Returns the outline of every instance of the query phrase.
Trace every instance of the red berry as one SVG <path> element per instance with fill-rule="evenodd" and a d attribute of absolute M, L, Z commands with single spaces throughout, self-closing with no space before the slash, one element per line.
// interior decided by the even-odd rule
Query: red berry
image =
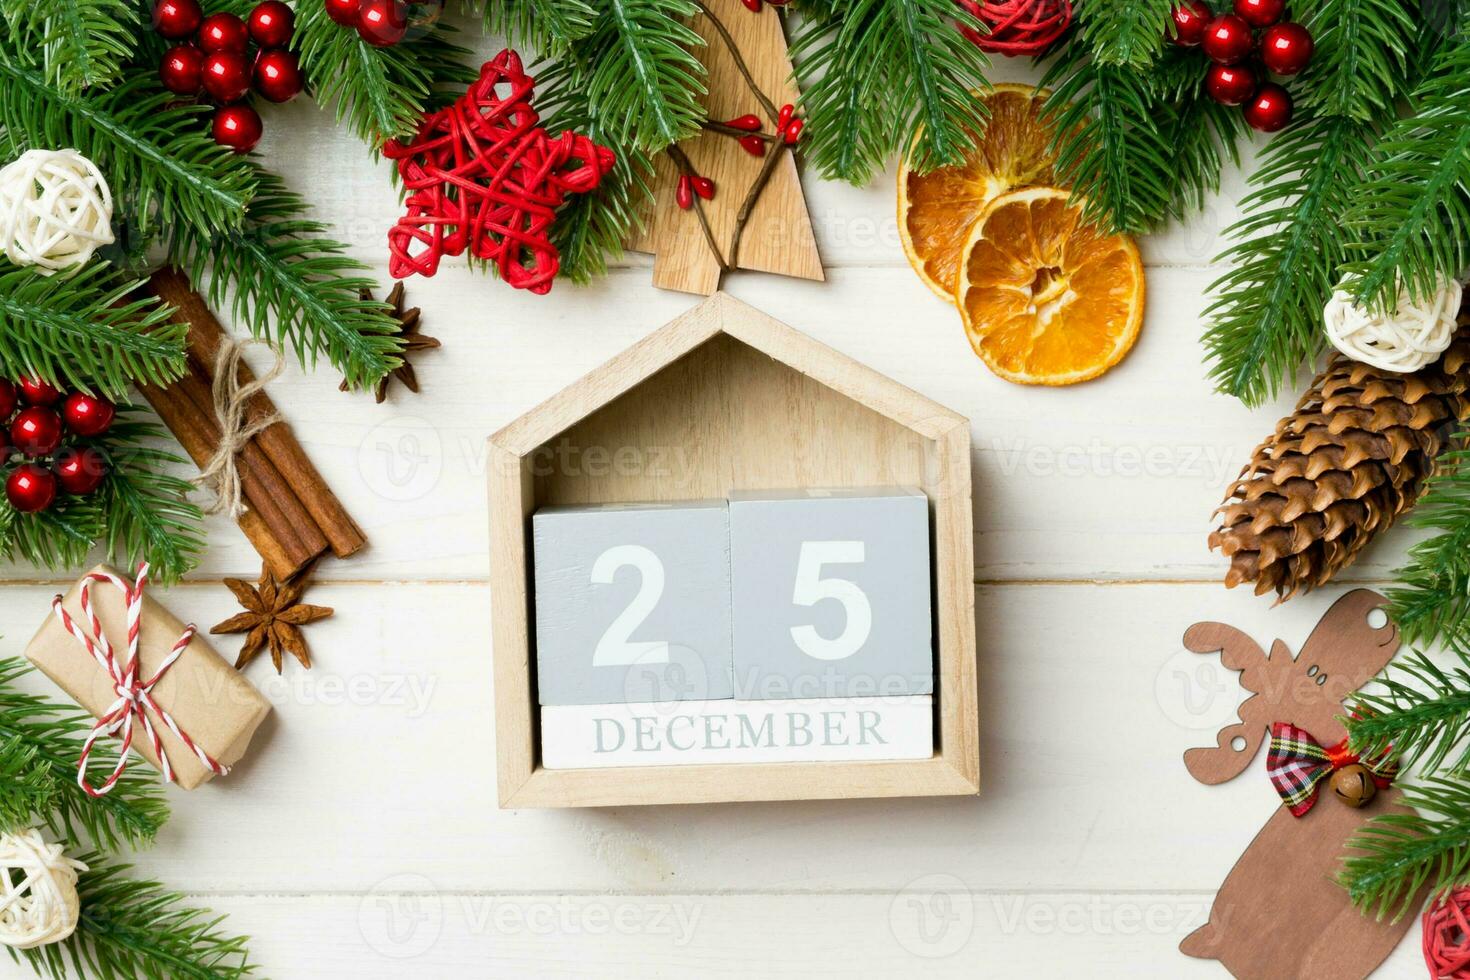
<path fill-rule="evenodd" d="M 790 121 L 785 127 L 783 133 L 784 143 L 791 144 L 798 142 L 801 133 L 804 126 L 804 120 L 798 118 Z"/>
<path fill-rule="evenodd" d="M 156 0 L 152 12 L 152 23 L 156 31 L 164 37 L 173 40 L 180 40 L 194 34 L 199 28 L 203 19 L 203 13 L 198 0 Z"/>
<path fill-rule="evenodd" d="M 205 18 L 199 29 L 199 45 L 207 53 L 226 51 L 238 52 L 243 55 L 249 47 L 249 33 L 244 21 L 231 13 L 217 13 Z"/>
<path fill-rule="evenodd" d="M 750 132 L 758 132 L 762 127 L 761 119 L 753 114 L 746 114 L 741 116 L 727 120 L 724 125 L 732 128 Z"/>
<path fill-rule="evenodd" d="M 1275 132 L 1285 127 L 1291 120 L 1293 112 L 1293 104 L 1290 96 L 1285 88 L 1277 84 L 1268 82 L 1262 85 L 1255 94 L 1244 106 L 1243 111 L 1246 121 L 1252 128 L 1265 133 Z"/>
<path fill-rule="evenodd" d="M 1248 56 L 1254 45 L 1254 38 L 1249 23 L 1234 14 L 1227 14 L 1216 18 L 1209 23 L 1202 41 L 1204 52 L 1212 61 L 1222 64 L 1234 64 Z"/>
<path fill-rule="evenodd" d="M 256 90 L 269 101 L 277 103 L 287 103 L 302 91 L 304 84 L 297 54 L 278 48 L 261 51 L 256 60 L 254 70 L 254 82 Z"/>
<path fill-rule="evenodd" d="M 294 32 L 294 13 L 289 6 L 279 0 L 263 0 L 250 13 L 247 26 L 250 38 L 258 45 L 265 48 L 281 47 L 287 44 Z"/>
<path fill-rule="evenodd" d="M 380 47 L 392 46 L 402 41 L 407 32 L 408 6 L 401 0 L 361 0 L 357 28 L 360 37 L 369 44 Z"/>
<path fill-rule="evenodd" d="M 787 103 L 781 106 L 779 110 L 776 125 L 778 131 L 785 129 L 792 119 L 794 114 L 794 104 Z"/>
<path fill-rule="evenodd" d="M 106 460 L 102 453 L 91 447 L 68 447 L 60 452 L 55 459 L 53 470 L 62 490 L 71 495 L 86 495 L 95 491 L 107 474 Z"/>
<path fill-rule="evenodd" d="M 53 385 L 38 378 L 23 378 L 19 383 L 20 394 L 25 402 L 30 405 L 52 405 L 61 399 L 62 393 L 60 389 Z"/>
<path fill-rule="evenodd" d="M 1285 0 L 1234 0 L 1233 11 L 1255 29 L 1268 27 L 1280 21 L 1285 11 Z"/>
<path fill-rule="evenodd" d="M 172 48 L 165 54 L 159 69 L 159 77 L 165 88 L 174 93 L 186 96 L 197 96 L 202 86 L 202 67 L 204 56 L 200 49 L 192 45 L 184 44 Z"/>
<path fill-rule="evenodd" d="M 111 426 L 116 416 L 116 409 L 113 403 L 103 398 L 82 392 L 76 392 L 69 396 L 63 405 L 62 416 L 67 428 L 77 435 L 85 437 L 96 437 L 105 434 Z"/>
<path fill-rule="evenodd" d="M 233 51 L 218 51 L 205 56 L 202 65 L 202 82 L 204 90 L 216 101 L 226 104 L 237 102 L 249 92 L 251 75 L 248 62 L 244 55 Z"/>
<path fill-rule="evenodd" d="M 358 24 L 361 0 L 324 0 L 327 14 L 334 22 L 347 27 L 356 28 Z"/>
<path fill-rule="evenodd" d="M 742 0 L 743 5 L 752 12 L 759 13 L 761 9 L 761 0 Z"/>
<path fill-rule="evenodd" d="M 1255 93 L 1258 83 L 1255 71 L 1249 65 L 1226 65 L 1212 64 L 1207 71 L 1205 83 L 1207 92 L 1217 102 L 1223 105 L 1233 106 L 1242 104 Z"/>
<path fill-rule="evenodd" d="M 0 379 L 0 423 L 6 422 L 14 412 L 19 403 L 19 396 L 15 384 L 7 380 Z"/>
<path fill-rule="evenodd" d="M 60 445 L 63 434 L 61 419 L 50 407 L 32 406 L 21 411 L 12 423 L 10 429 L 10 438 L 15 447 L 28 456 L 44 456 L 53 453 Z"/>
<path fill-rule="evenodd" d="M 1261 58 L 1266 67 L 1275 74 L 1286 76 L 1295 75 L 1308 65 L 1314 50 L 1314 41 L 1309 31 L 1302 24 L 1288 22 L 1272 26 L 1264 32 L 1261 43 Z"/>
<path fill-rule="evenodd" d="M 756 135 L 752 134 L 739 138 L 738 142 L 745 151 L 753 156 L 760 157 L 764 156 L 766 151 L 765 141 Z"/>
<path fill-rule="evenodd" d="M 249 106 L 241 104 L 222 107 L 216 110 L 212 124 L 212 135 L 217 144 L 228 147 L 238 153 L 248 152 L 258 143 L 263 134 L 263 123 L 257 112 Z"/>
<path fill-rule="evenodd" d="M 691 182 L 688 175 L 680 175 L 676 187 L 676 202 L 679 208 L 687 210 L 693 205 L 693 196 Z"/>
<path fill-rule="evenodd" d="M 710 178 L 702 176 L 695 176 L 691 178 L 691 183 L 694 193 L 704 200 L 712 200 L 715 194 L 715 184 Z"/>
<path fill-rule="evenodd" d="M 1202 42 L 1207 26 L 1215 15 L 1203 0 L 1187 0 L 1172 9 L 1172 19 L 1174 26 L 1174 42 L 1181 46 L 1196 46 Z"/>
<path fill-rule="evenodd" d="M 56 496 L 57 482 L 52 472 L 44 467 L 33 463 L 26 463 L 19 466 L 11 473 L 6 482 L 6 497 L 16 510 L 27 513 L 39 512 L 51 506 Z"/>

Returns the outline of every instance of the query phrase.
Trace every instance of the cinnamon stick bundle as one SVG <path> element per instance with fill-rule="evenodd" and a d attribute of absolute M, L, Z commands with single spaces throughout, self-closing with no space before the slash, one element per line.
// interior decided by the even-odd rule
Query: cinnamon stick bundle
<path fill-rule="evenodd" d="M 284 581 L 329 549 L 339 558 L 351 557 L 366 544 L 365 536 L 313 465 L 286 423 L 277 421 L 249 440 L 237 458 L 241 489 L 247 508 L 237 522 L 275 577 Z M 189 326 L 187 370 L 183 378 L 164 388 L 140 383 L 139 390 L 197 465 L 205 468 L 223 441 L 213 402 L 214 370 L 219 350 L 228 338 L 217 318 L 179 270 L 165 267 L 152 275 L 146 289 L 177 310 L 176 317 Z M 259 391 L 247 403 L 246 424 L 276 415 L 268 395 Z M 241 386 L 255 379 L 243 361 L 237 370 Z"/>

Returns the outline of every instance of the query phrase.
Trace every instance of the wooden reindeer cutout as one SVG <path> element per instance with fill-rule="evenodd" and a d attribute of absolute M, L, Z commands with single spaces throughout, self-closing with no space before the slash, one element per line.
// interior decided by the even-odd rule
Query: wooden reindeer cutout
<path fill-rule="evenodd" d="M 1324 778 L 1316 804 L 1298 818 L 1284 804 L 1272 816 L 1235 865 L 1216 895 L 1208 923 L 1184 939 L 1179 948 L 1189 956 L 1217 959 L 1240 980 L 1350 980 L 1367 976 L 1388 956 L 1414 920 L 1408 915 L 1395 924 L 1360 913 L 1333 879 L 1350 836 L 1373 814 L 1403 809 L 1396 789 L 1381 790 L 1365 811 L 1341 804 Z M 1241 685 L 1254 694 L 1239 706 L 1239 722 L 1220 731 L 1215 748 L 1190 749 L 1183 758 L 1193 777 L 1211 786 L 1232 779 L 1250 766 L 1274 724 L 1284 721 L 1305 731 L 1324 748 L 1335 746 L 1347 736 L 1338 717 L 1344 713 L 1343 699 L 1373 678 L 1391 660 L 1400 643 L 1397 629 L 1380 610 L 1387 600 L 1369 590 L 1355 590 L 1340 598 L 1321 619 L 1294 661 L 1284 643 L 1277 639 L 1268 657 L 1251 638 L 1231 626 L 1213 622 L 1197 623 L 1185 632 L 1184 645 L 1198 654 L 1221 653 L 1223 666 L 1240 671 Z"/>

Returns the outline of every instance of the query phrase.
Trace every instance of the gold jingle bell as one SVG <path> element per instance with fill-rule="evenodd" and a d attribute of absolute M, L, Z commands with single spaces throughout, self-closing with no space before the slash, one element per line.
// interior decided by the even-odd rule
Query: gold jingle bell
<path fill-rule="evenodd" d="M 1376 794 L 1377 787 L 1369 768 L 1359 763 L 1354 763 L 1336 770 L 1331 777 L 1331 786 L 1336 798 L 1351 808 L 1361 808 L 1370 802 Z"/>

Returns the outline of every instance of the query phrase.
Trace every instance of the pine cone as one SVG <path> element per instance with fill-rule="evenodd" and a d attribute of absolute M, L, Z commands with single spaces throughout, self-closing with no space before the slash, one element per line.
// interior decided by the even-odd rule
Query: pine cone
<path fill-rule="evenodd" d="M 1353 562 L 1369 541 L 1415 505 L 1442 452 L 1450 448 L 1462 422 L 1470 415 L 1470 306 L 1461 309 L 1458 335 L 1438 363 L 1413 374 L 1390 373 L 1334 354 L 1294 410 L 1256 450 L 1217 512 L 1222 526 L 1210 535 L 1209 545 L 1231 559 L 1226 587 L 1254 581 L 1256 595 L 1274 590 L 1282 600 L 1324 584 Z"/>

